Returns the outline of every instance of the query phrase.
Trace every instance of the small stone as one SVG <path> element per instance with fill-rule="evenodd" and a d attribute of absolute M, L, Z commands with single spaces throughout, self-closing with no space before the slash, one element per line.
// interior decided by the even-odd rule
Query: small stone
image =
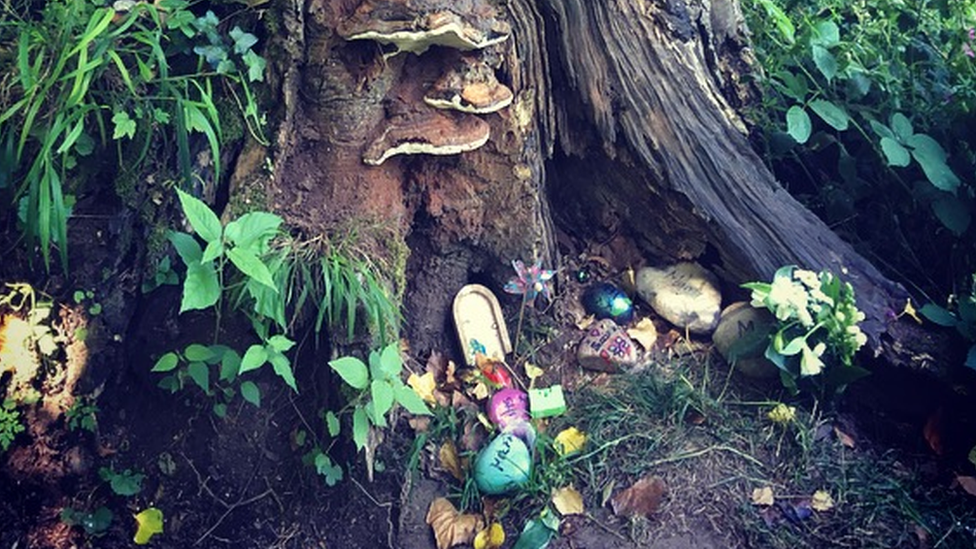
<path fill-rule="evenodd" d="M 595 370 L 613 372 L 636 365 L 637 359 L 637 350 L 625 330 L 609 319 L 604 319 L 593 323 L 589 326 L 579 345 L 577 355 L 580 365 L 585 368 Z"/>
<path fill-rule="evenodd" d="M 485 494 L 494 495 L 502 494 L 522 486 L 530 479 L 532 463 L 531 452 L 524 442 L 513 433 L 505 432 L 496 437 L 477 457 L 474 468 L 474 478 L 480 491 Z"/>
<path fill-rule="evenodd" d="M 764 356 L 770 337 L 777 325 L 776 319 L 767 310 L 754 308 L 747 302 L 735 302 L 722 311 L 719 323 L 712 337 L 715 347 L 727 362 L 744 375 L 753 378 L 768 378 L 776 376 L 778 368 Z"/>
<path fill-rule="evenodd" d="M 669 322 L 680 328 L 686 328 L 693 333 L 706 334 L 712 332 L 718 324 L 721 308 L 721 295 L 719 291 L 717 277 L 696 263 L 684 262 L 662 269 L 647 267 L 640 269 L 637 274 L 637 292 L 654 310 Z"/>

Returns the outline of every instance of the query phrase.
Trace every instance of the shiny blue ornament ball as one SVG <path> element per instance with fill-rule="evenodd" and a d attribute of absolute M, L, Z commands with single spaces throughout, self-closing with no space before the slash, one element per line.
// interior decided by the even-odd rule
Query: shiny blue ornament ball
<path fill-rule="evenodd" d="M 609 283 L 604 282 L 592 285 L 585 291 L 582 297 L 582 302 L 585 310 L 599 319 L 609 318 L 618 324 L 628 324 L 634 317 L 633 303 L 624 291 Z"/>

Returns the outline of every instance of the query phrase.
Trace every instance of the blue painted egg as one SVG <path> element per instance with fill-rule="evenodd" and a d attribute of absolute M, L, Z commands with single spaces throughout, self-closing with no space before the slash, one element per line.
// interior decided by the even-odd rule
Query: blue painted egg
<path fill-rule="evenodd" d="M 582 303 L 586 311 L 599 319 L 608 318 L 621 325 L 629 323 L 634 317 L 633 303 L 623 290 L 609 283 L 604 282 L 595 284 L 587 288 L 582 297 Z"/>
<path fill-rule="evenodd" d="M 496 495 L 506 493 L 525 484 L 531 475 L 532 459 L 529 449 L 521 439 L 512 432 L 503 432 L 494 439 L 478 456 L 474 466 L 474 478 L 479 489 L 483 494 Z"/>

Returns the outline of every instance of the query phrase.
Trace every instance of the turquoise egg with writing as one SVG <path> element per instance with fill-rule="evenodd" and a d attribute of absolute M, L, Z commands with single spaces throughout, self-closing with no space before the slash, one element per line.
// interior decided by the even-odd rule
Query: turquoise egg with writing
<path fill-rule="evenodd" d="M 513 433 L 509 432 L 503 432 L 484 448 L 478 456 L 474 466 L 474 478 L 479 489 L 483 494 L 496 495 L 506 493 L 523 485 L 527 482 L 531 473 L 532 461 L 531 453 L 525 442 Z"/>

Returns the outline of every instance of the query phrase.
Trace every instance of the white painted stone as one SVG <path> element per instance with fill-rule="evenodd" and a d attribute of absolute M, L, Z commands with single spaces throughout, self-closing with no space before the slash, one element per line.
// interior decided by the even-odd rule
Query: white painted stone
<path fill-rule="evenodd" d="M 578 360 L 581 366 L 588 369 L 611 372 L 616 372 L 635 365 L 637 361 L 637 349 L 625 330 L 608 318 L 595 322 L 590 325 L 579 345 L 577 353 Z"/>
<path fill-rule="evenodd" d="M 695 263 L 683 262 L 661 269 L 646 267 L 639 270 L 636 277 L 637 292 L 654 310 L 669 322 L 680 328 L 686 328 L 693 333 L 708 334 L 714 330 L 719 320 L 721 309 L 721 297 L 717 279 L 714 274 Z"/>

